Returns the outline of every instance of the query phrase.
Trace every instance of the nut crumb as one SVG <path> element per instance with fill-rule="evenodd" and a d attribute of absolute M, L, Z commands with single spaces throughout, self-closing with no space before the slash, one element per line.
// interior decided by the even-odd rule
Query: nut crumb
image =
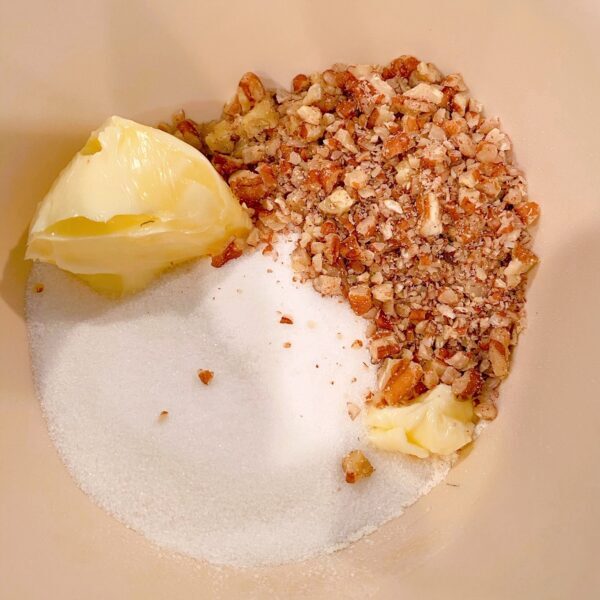
<path fill-rule="evenodd" d="M 362 340 L 358 339 L 357 339 L 352 343 L 351 348 L 356 349 L 363 347 L 363 343 Z"/>
<path fill-rule="evenodd" d="M 286 324 L 291 325 L 294 323 L 293 318 L 287 315 L 283 315 L 280 320 L 279 322 L 282 324 Z"/>
<path fill-rule="evenodd" d="M 158 419 L 159 422 L 165 421 L 168 416 L 169 416 L 169 412 L 166 410 L 164 410 L 160 412 Z"/>
<path fill-rule="evenodd" d="M 220 268 L 230 261 L 234 259 L 239 258 L 242 254 L 242 250 L 238 246 L 235 241 L 232 241 L 223 251 L 221 254 L 216 255 L 212 257 L 211 261 L 211 265 L 216 268 Z"/>
<path fill-rule="evenodd" d="M 45 288 L 44 284 L 40 283 L 36 283 L 38 284 L 35 284 L 34 289 L 35 293 L 41 293 L 43 292 Z"/>
<path fill-rule="evenodd" d="M 286 342 L 283 344 L 283 348 L 290 349 L 292 345 L 291 342 Z"/>
<path fill-rule="evenodd" d="M 204 385 L 208 385 L 212 380 L 214 377 L 214 372 L 210 370 L 201 369 L 203 370 L 198 370 L 197 374 L 199 379 Z"/>
<path fill-rule="evenodd" d="M 355 420 L 359 414 L 361 410 L 359 406 L 352 402 L 347 402 L 347 410 L 351 420 Z"/>
<path fill-rule="evenodd" d="M 345 475 L 345 481 L 348 483 L 353 484 L 361 479 L 370 477 L 374 471 L 373 467 L 361 450 L 353 450 L 344 457 L 342 461 L 342 468 Z"/>

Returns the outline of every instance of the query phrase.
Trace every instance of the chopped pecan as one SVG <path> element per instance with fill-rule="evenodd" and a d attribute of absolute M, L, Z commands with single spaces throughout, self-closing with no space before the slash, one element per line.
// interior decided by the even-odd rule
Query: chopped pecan
<path fill-rule="evenodd" d="M 482 388 L 483 380 L 479 371 L 475 369 L 470 369 L 452 382 L 452 391 L 458 396 L 462 398 L 472 398 L 476 396 Z"/>
<path fill-rule="evenodd" d="M 393 405 L 404 404 L 410 401 L 415 397 L 417 389 L 417 385 L 421 380 L 423 376 L 423 370 L 419 363 L 405 360 L 398 364 L 382 391 L 382 399 L 389 405 Z"/>
<path fill-rule="evenodd" d="M 250 206 L 256 206 L 268 193 L 267 187 L 264 183 L 263 178 L 258 174 L 248 170 L 238 170 L 229 177 L 229 184 L 233 192 L 241 201 L 245 202 Z"/>
<path fill-rule="evenodd" d="M 245 102 L 240 97 L 242 92 L 248 104 L 249 109 L 265 98 L 266 92 L 261 80 L 257 75 L 251 72 L 246 72 L 239 81 L 238 99 L 241 103 L 243 112 L 248 112 L 244 110 Z"/>
<path fill-rule="evenodd" d="M 521 204 L 515 207 L 515 211 L 526 226 L 530 226 L 538 219 L 540 214 L 540 210 L 539 205 L 535 202 L 529 201 Z"/>
<path fill-rule="evenodd" d="M 353 450 L 344 457 L 342 461 L 342 468 L 345 475 L 345 481 L 348 483 L 353 484 L 361 479 L 370 477 L 374 471 L 373 467 L 361 450 Z"/>
<path fill-rule="evenodd" d="M 310 86 L 310 79 L 304 74 L 298 74 L 293 78 L 292 83 L 292 88 L 295 93 L 299 93 L 308 90 Z"/>
<path fill-rule="evenodd" d="M 228 245 L 223 252 L 219 254 L 212 257 L 211 261 L 211 265 L 216 268 L 220 268 L 228 262 L 234 259 L 238 258 L 243 254 L 242 249 L 238 247 L 235 241 L 231 241 Z"/>
<path fill-rule="evenodd" d="M 394 329 L 393 324 L 389 317 L 385 313 L 383 310 L 379 310 L 375 319 L 375 323 L 379 329 L 391 331 Z"/>
<path fill-rule="evenodd" d="M 320 275 L 313 280 L 313 288 L 324 296 L 333 296 L 342 294 L 341 279 L 342 278 L 335 276 Z"/>
<path fill-rule="evenodd" d="M 347 411 L 351 419 L 351 420 L 355 420 L 360 413 L 361 410 L 359 406 L 352 402 L 347 402 Z"/>
<path fill-rule="evenodd" d="M 396 336 L 391 334 L 381 337 L 375 338 L 370 341 L 369 348 L 373 362 L 378 362 L 386 358 L 399 354 L 401 350 L 401 347 Z"/>
<path fill-rule="evenodd" d="M 202 369 L 197 372 L 198 377 L 203 384 L 207 385 L 211 382 L 214 377 L 214 372 L 210 370 Z"/>
<path fill-rule="evenodd" d="M 420 61 L 415 57 L 408 55 L 403 55 L 398 58 L 393 60 L 390 65 L 384 68 L 382 75 L 384 79 L 390 79 L 396 76 L 399 76 L 408 79 L 412 73 L 418 66 Z"/>
<path fill-rule="evenodd" d="M 384 158 L 389 159 L 406 152 L 410 146 L 410 139 L 408 135 L 404 133 L 399 133 L 391 136 L 384 142 L 382 151 Z"/>
<path fill-rule="evenodd" d="M 371 309 L 372 305 L 372 298 L 369 286 L 364 284 L 360 284 L 350 288 L 348 291 L 348 300 L 353 311 L 358 315 L 363 315 Z"/>
<path fill-rule="evenodd" d="M 243 164 L 242 160 L 223 154 L 217 152 L 211 157 L 211 161 L 216 170 L 225 178 L 227 178 L 235 172 L 243 168 Z"/>

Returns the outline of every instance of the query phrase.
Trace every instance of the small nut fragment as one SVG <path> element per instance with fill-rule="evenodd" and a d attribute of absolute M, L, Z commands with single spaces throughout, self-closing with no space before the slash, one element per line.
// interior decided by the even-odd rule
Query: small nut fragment
<path fill-rule="evenodd" d="M 361 410 L 359 406 L 352 402 L 347 402 L 346 407 L 347 405 L 347 410 L 351 420 L 355 420 L 360 413 Z"/>
<path fill-rule="evenodd" d="M 469 100 L 469 95 L 465 92 L 460 92 L 455 94 L 450 104 L 453 110 L 454 111 L 461 115 L 465 115 L 467 105 Z"/>
<path fill-rule="evenodd" d="M 307 123 L 314 125 L 319 125 L 322 115 L 321 111 L 317 107 L 304 105 L 297 109 L 298 116 Z"/>
<path fill-rule="evenodd" d="M 378 338 L 372 339 L 369 346 L 371 357 L 373 362 L 378 362 L 386 358 L 400 353 L 401 347 L 396 336 L 392 334 L 389 334 Z"/>
<path fill-rule="evenodd" d="M 216 268 L 220 268 L 228 262 L 232 260 L 240 257 L 243 253 L 241 249 L 237 245 L 235 241 L 232 241 L 225 249 L 221 254 L 216 255 L 212 257 L 211 261 L 211 265 Z"/>
<path fill-rule="evenodd" d="M 292 83 L 292 89 L 295 93 L 299 93 L 309 89 L 310 85 L 310 80 L 308 76 L 304 74 L 298 74 L 293 78 Z"/>
<path fill-rule="evenodd" d="M 471 362 L 469 357 L 466 353 L 462 351 L 458 351 L 445 361 L 447 364 L 463 372 Z"/>
<path fill-rule="evenodd" d="M 474 188 L 478 184 L 480 177 L 480 172 L 476 169 L 471 169 L 459 175 L 459 184 L 466 187 L 470 188 Z"/>
<path fill-rule="evenodd" d="M 459 301 L 459 297 L 457 293 L 453 289 L 449 288 L 444 288 L 437 297 L 439 301 L 450 306 L 456 306 Z"/>
<path fill-rule="evenodd" d="M 369 286 L 365 284 L 360 284 L 350 288 L 348 292 L 348 300 L 353 311 L 358 315 L 363 315 L 371 309 L 372 305 L 372 295 Z"/>
<path fill-rule="evenodd" d="M 494 163 L 499 162 L 498 150 L 497 146 L 491 143 L 487 142 L 483 142 L 478 145 L 477 150 L 476 157 L 480 162 L 485 163 Z"/>
<path fill-rule="evenodd" d="M 375 299 L 381 302 L 386 302 L 393 299 L 394 295 L 393 290 L 393 286 L 392 282 L 386 282 L 381 284 L 373 286 L 372 290 L 372 294 Z"/>
<path fill-rule="evenodd" d="M 266 93 L 262 82 L 258 76 L 251 72 L 247 72 L 240 78 L 238 93 L 238 99 L 242 105 L 242 109 L 244 109 L 245 103 L 240 97 L 241 96 L 240 91 L 244 95 L 249 105 L 248 109 L 264 99 Z"/>
<path fill-rule="evenodd" d="M 477 147 L 470 135 L 464 132 L 460 132 L 453 138 L 458 148 L 463 156 L 472 158 L 476 156 L 477 151 Z"/>
<path fill-rule="evenodd" d="M 44 291 L 45 287 L 43 283 L 36 283 L 34 287 L 34 292 L 40 294 L 38 293 L 42 293 Z"/>
<path fill-rule="evenodd" d="M 442 382 L 448 385 L 452 385 L 455 380 L 461 375 L 459 371 L 452 366 L 448 366 L 442 374 L 440 378 Z"/>
<path fill-rule="evenodd" d="M 337 188 L 326 198 L 318 205 L 320 210 L 325 213 L 338 216 L 349 210 L 354 203 L 353 199 L 344 188 Z"/>
<path fill-rule="evenodd" d="M 432 63 L 420 62 L 418 65 L 416 70 L 420 78 L 421 78 L 430 83 L 439 83 L 442 79 L 442 75 L 440 71 Z"/>
<path fill-rule="evenodd" d="M 443 226 L 441 218 L 441 211 L 439 202 L 435 194 L 431 192 L 429 192 L 426 197 L 422 199 L 421 204 L 422 209 L 420 230 L 421 236 L 430 237 L 439 236 L 443 230 Z"/>
<path fill-rule="evenodd" d="M 197 372 L 198 377 L 203 384 L 207 385 L 211 382 L 214 377 L 214 371 L 202 369 Z"/>
<path fill-rule="evenodd" d="M 442 90 L 435 86 L 428 83 L 419 83 L 419 84 L 407 91 L 403 95 L 404 97 L 432 103 L 439 105 L 443 102 L 444 96 Z"/>
<path fill-rule="evenodd" d="M 481 389 L 483 382 L 481 375 L 477 369 L 471 369 L 452 382 L 452 391 L 458 396 L 462 398 L 471 398 L 477 395 Z"/>
<path fill-rule="evenodd" d="M 390 159 L 406 152 L 410 146 L 410 138 L 405 132 L 390 136 L 384 143 L 382 153 L 385 159 Z"/>
<path fill-rule="evenodd" d="M 267 187 L 264 183 L 263 178 L 258 174 L 248 170 L 239 170 L 231 175 L 228 182 L 234 194 L 242 201 L 252 205 L 257 203 L 267 195 L 268 191 Z"/>
<path fill-rule="evenodd" d="M 475 415 L 481 419 L 488 420 L 493 420 L 497 417 L 498 411 L 497 407 L 493 402 L 489 401 L 485 401 L 475 405 L 474 410 Z"/>
<path fill-rule="evenodd" d="M 404 360 L 395 369 L 382 391 L 382 399 L 389 405 L 395 405 L 407 403 L 415 397 L 417 384 L 420 382 L 423 376 L 423 369 L 418 363 Z"/>
<path fill-rule="evenodd" d="M 351 152 L 356 153 L 358 152 L 358 148 L 349 132 L 345 129 L 339 129 L 336 133 L 334 137 L 344 148 Z"/>
<path fill-rule="evenodd" d="M 396 170 L 395 181 L 400 185 L 404 185 L 409 182 L 413 174 L 413 170 L 407 160 L 403 160 L 396 166 Z"/>
<path fill-rule="evenodd" d="M 224 177 L 226 178 L 243 167 L 243 161 L 234 157 L 216 152 L 212 155 L 211 161 L 216 170 Z"/>
<path fill-rule="evenodd" d="M 283 315 L 280 320 L 281 325 L 282 324 L 286 324 L 291 325 L 295 322 L 293 320 L 290 316 L 286 315 Z"/>
<path fill-rule="evenodd" d="M 500 378 L 508 376 L 508 362 L 509 354 L 508 347 L 510 340 L 510 334 L 505 328 L 493 328 L 490 334 L 490 337 L 488 353 L 494 375 Z"/>
<path fill-rule="evenodd" d="M 320 275 L 313 280 L 313 288 L 324 296 L 333 296 L 342 294 L 341 283 L 341 278 L 334 276 Z"/>
<path fill-rule="evenodd" d="M 349 188 L 358 190 L 364 187 L 369 179 L 369 174 L 360 168 L 358 167 L 350 171 L 346 174 L 344 180 L 344 185 Z"/>
<path fill-rule="evenodd" d="M 539 205 L 535 202 L 529 201 L 530 202 L 525 202 L 516 207 L 515 206 L 515 211 L 518 215 L 522 222 L 527 226 L 529 226 L 535 222 L 539 217 L 540 213 L 540 209 Z"/>
<path fill-rule="evenodd" d="M 302 122 L 299 132 L 301 138 L 307 142 L 312 142 L 318 140 L 323 134 L 324 130 L 321 125 L 315 125 L 304 122 Z"/>
<path fill-rule="evenodd" d="M 345 475 L 345 481 L 352 484 L 364 478 L 370 477 L 373 473 L 374 469 L 370 462 L 360 450 L 353 450 L 344 457 L 342 461 L 342 468 Z"/>
<path fill-rule="evenodd" d="M 536 255 L 524 246 L 518 245 L 514 249 L 512 255 L 512 259 L 504 271 L 507 278 L 507 283 L 509 288 L 514 287 L 520 282 L 520 276 L 526 273 L 534 267 L 539 261 Z"/>
<path fill-rule="evenodd" d="M 307 92 L 303 100 L 303 105 L 310 105 L 317 102 L 321 100 L 322 96 L 322 89 L 320 84 L 316 83 L 309 87 Z"/>

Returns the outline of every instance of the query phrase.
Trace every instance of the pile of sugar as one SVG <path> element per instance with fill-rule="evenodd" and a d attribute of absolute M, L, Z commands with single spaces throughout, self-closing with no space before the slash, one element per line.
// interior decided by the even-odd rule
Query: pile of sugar
<path fill-rule="evenodd" d="M 294 284 L 287 259 L 276 263 L 256 252 L 215 270 L 205 260 L 167 274 L 144 292 L 117 302 L 99 296 L 78 281 L 48 265 L 36 265 L 31 274 L 27 303 L 34 376 L 53 440 L 78 484 L 104 509 L 157 544 L 210 562 L 246 566 L 287 562 L 338 549 L 389 520 L 443 479 L 450 462 L 379 453 L 366 446 L 361 419 L 351 422 L 345 406 L 349 400 L 360 404 L 364 392 L 374 383 L 366 349 L 351 349 L 352 341 L 364 335 L 364 321 L 354 315 L 346 304 L 319 296 L 308 286 Z M 343 482 L 341 457 L 353 448 L 364 448 L 377 470 L 371 478 L 352 486 Z M 197 379 L 197 369 L 214 370 L 214 380 L 206 387 Z M 294 325 L 279 324 L 282 313 L 293 317 Z M 37 282 L 45 284 L 43 293 L 34 293 Z"/>

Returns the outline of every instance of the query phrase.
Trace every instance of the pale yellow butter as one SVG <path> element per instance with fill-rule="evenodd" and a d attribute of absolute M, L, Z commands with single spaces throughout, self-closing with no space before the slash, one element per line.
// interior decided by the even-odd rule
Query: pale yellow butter
<path fill-rule="evenodd" d="M 26 257 L 51 263 L 80 276 L 94 287 L 117 294 L 141 289 L 157 274 L 170 266 L 198 256 L 218 254 L 235 237 L 245 237 L 251 229 L 251 221 L 225 182 L 201 153 L 177 138 L 157 129 L 113 116 L 91 135 L 84 147 L 63 170 L 38 208 L 31 226 Z"/>
<path fill-rule="evenodd" d="M 426 459 L 430 454 L 449 455 L 465 445 L 472 440 L 474 426 L 473 419 L 473 404 L 471 400 L 458 401 L 449 385 L 441 384 L 419 397 L 414 403 L 404 406 L 377 408 L 370 408 L 366 417 L 369 439 L 372 444 L 382 450 L 405 453 Z"/>

